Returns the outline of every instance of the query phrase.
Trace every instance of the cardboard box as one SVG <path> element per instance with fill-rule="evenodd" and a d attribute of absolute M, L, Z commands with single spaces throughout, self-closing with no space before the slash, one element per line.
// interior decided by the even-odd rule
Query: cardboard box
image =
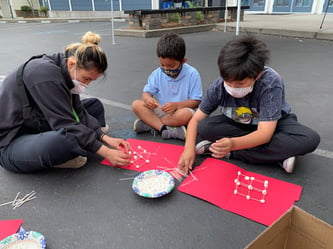
<path fill-rule="evenodd" d="M 257 238 L 248 245 L 245 249 L 333 249 L 333 227 L 327 223 L 308 213 L 296 206 L 293 206 L 275 222 L 261 233 Z"/>

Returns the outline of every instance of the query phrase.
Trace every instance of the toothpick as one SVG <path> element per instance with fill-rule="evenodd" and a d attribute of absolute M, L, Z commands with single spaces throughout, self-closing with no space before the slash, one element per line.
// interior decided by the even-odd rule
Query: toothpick
<path fill-rule="evenodd" d="M 125 180 L 131 180 L 135 178 L 136 177 L 130 177 L 126 178 L 123 178 L 119 179 L 120 181 Z"/>
<path fill-rule="evenodd" d="M 165 157 L 162 158 L 169 163 L 169 164 L 174 165 L 172 162 Z"/>
<path fill-rule="evenodd" d="M 35 194 L 37 193 L 34 191 L 29 192 L 31 193 L 26 194 L 23 198 L 19 199 L 20 192 L 17 193 L 14 200 L 6 203 L 0 204 L 0 206 L 4 206 L 10 204 L 14 207 L 12 208 L 15 209 L 21 206 L 25 203 L 36 198 Z"/>
<path fill-rule="evenodd" d="M 20 193 L 20 192 L 16 195 L 15 199 L 12 204 L 13 208 L 14 209 L 15 209 L 21 206 L 25 203 L 36 198 L 35 193 L 36 193 L 35 191 L 31 191 L 30 193 L 25 195 L 23 198 L 19 199 L 18 198 L 18 197 Z"/>
<path fill-rule="evenodd" d="M 166 167 L 162 166 L 157 166 L 157 168 L 160 168 L 166 170 L 173 170 L 173 168 Z"/>
<path fill-rule="evenodd" d="M 2 206 L 8 205 L 13 203 L 15 201 L 11 201 L 6 203 L 0 204 L 0 208 Z"/>
<path fill-rule="evenodd" d="M 16 209 L 16 208 L 21 206 L 26 202 L 36 198 L 35 195 L 35 191 L 34 191 L 30 192 L 31 193 L 25 195 L 22 199 L 20 199 L 17 203 L 13 204 L 14 208 L 12 209 Z"/>
<path fill-rule="evenodd" d="M 4 206 L 10 204 L 14 205 L 17 200 L 18 196 L 19 196 L 20 192 L 18 192 L 14 200 L 6 203 L 0 204 L 0 206 Z"/>
<path fill-rule="evenodd" d="M 35 196 L 31 197 L 30 197 L 20 202 L 18 205 L 14 206 L 13 210 L 14 209 L 15 209 L 21 206 L 25 203 L 36 198 Z"/>
<path fill-rule="evenodd" d="M 13 206 L 15 204 L 20 193 L 21 192 L 18 192 L 13 202 Z"/>
<path fill-rule="evenodd" d="M 187 177 L 187 174 L 183 172 L 178 168 L 175 168 L 176 171 L 181 175 L 185 177 L 186 175 Z"/>
<path fill-rule="evenodd" d="M 201 167 L 199 168 L 195 168 L 193 171 L 195 172 L 203 170 L 207 168 L 208 167 Z"/>
<path fill-rule="evenodd" d="M 188 171 L 190 172 L 190 174 L 195 181 L 199 181 L 198 180 L 193 174 L 192 171 Z"/>
<path fill-rule="evenodd" d="M 153 154 L 156 154 L 157 152 L 160 148 L 160 147 L 159 145 Z"/>
<path fill-rule="evenodd" d="M 181 182 L 182 178 L 182 174 L 181 176 L 176 170 L 172 170 L 174 171 L 169 172 L 174 178 L 180 182 Z"/>
<path fill-rule="evenodd" d="M 181 185 L 184 186 L 185 186 L 195 181 L 193 178 L 191 180 Z"/>

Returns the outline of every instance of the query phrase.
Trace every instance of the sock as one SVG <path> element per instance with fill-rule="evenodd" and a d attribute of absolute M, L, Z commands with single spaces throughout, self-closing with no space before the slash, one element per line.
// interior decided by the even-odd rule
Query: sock
<path fill-rule="evenodd" d="M 168 128 L 167 127 L 166 125 L 162 125 L 162 127 L 160 129 L 160 133 L 161 133 Z"/>

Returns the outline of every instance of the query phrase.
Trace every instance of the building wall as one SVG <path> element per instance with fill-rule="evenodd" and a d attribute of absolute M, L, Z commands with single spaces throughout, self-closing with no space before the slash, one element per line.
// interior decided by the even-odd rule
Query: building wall
<path fill-rule="evenodd" d="M 49 0 L 51 6 L 50 7 L 51 10 L 58 10 L 69 11 L 71 6 L 73 11 L 103 11 L 111 9 L 111 0 L 54 0 Z M 114 10 L 124 10 L 147 9 L 152 9 L 152 4 L 151 0 L 135 0 L 137 1 L 129 0 L 113 0 L 112 4 Z M 71 4 L 70 6 L 69 1 Z"/>
<path fill-rule="evenodd" d="M 29 5 L 27 0 L 11 0 L 12 8 L 15 10 L 20 10 L 21 6 L 25 5 L 26 6 L 31 6 Z M 39 9 L 40 5 L 39 6 L 39 1 L 37 0 L 31 0 L 32 4 L 34 9 Z"/>
<path fill-rule="evenodd" d="M 17 18 L 15 10 L 20 10 L 22 5 L 30 6 L 28 2 L 25 0 L 0 0 L 0 4 L 2 15 L 5 18 Z M 35 10 L 39 10 L 40 6 L 39 4 L 39 0 L 31 0 L 32 4 L 32 6 Z"/>
<path fill-rule="evenodd" d="M 111 0 L 31 0 L 33 4 L 34 9 L 39 9 L 41 5 L 45 5 L 50 9 L 49 14 L 50 17 L 99 17 L 110 16 L 111 4 Z M 113 9 L 118 16 L 122 16 L 124 10 L 147 9 L 159 9 L 161 5 L 161 0 L 113 0 Z M 245 12 L 249 12 L 256 13 L 254 12 L 269 14 L 281 12 L 280 8 L 276 8 L 276 0 L 242 0 L 242 5 L 247 5 L 251 8 Z M 311 7 L 302 9 L 295 7 L 296 0 L 286 0 L 290 7 L 282 11 L 283 12 L 321 14 L 325 11 L 328 0 L 315 0 L 311 1 Z M 1 11 L 2 16 L 6 18 L 16 18 L 15 10 L 20 10 L 22 5 L 28 5 L 27 0 L 0 0 Z M 226 0 L 228 6 L 237 6 L 237 0 Z M 327 10 L 328 13 L 333 12 L 332 3 Z M 202 1 L 202 3 L 209 3 L 209 0 Z M 260 6 L 258 7 L 258 2 Z"/>
<path fill-rule="evenodd" d="M 8 4 L 7 0 L 0 0 L 1 11 L 0 13 L 2 17 L 7 18 L 11 18 L 12 16 L 11 12 L 10 7 Z"/>
<path fill-rule="evenodd" d="M 298 0 L 288 0 L 284 1 L 274 0 L 242 0 L 242 5 L 247 5 L 251 8 L 245 12 L 247 12 L 271 14 L 276 13 L 302 13 L 321 14 L 324 12 L 325 8 L 324 8 L 329 0 L 310 0 L 310 6 L 306 6 L 307 1 Z M 237 6 L 237 0 L 228 0 L 228 4 L 232 6 Z M 327 11 L 333 13 L 333 1 L 331 0 L 331 4 Z M 278 7 L 278 2 L 285 2 L 286 6 L 282 7 Z M 262 6 L 258 7 L 258 2 L 260 2 Z M 301 4 L 304 3 L 304 6 Z"/>

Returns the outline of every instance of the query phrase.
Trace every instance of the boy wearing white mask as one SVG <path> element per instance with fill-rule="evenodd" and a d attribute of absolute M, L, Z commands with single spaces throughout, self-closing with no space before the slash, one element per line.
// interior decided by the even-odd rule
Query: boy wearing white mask
<path fill-rule="evenodd" d="M 192 165 L 195 159 L 195 154 L 209 154 L 216 158 L 232 158 L 255 164 L 279 163 L 288 174 L 293 172 L 296 156 L 312 152 L 316 149 L 320 141 L 318 133 L 298 122 L 295 114 L 291 113 L 291 107 L 285 100 L 284 83 L 280 75 L 271 68 L 266 66 L 269 59 L 269 51 L 265 43 L 249 35 L 237 37 L 227 43 L 220 53 L 218 60 L 218 64 L 221 76 L 210 86 L 198 109 L 189 123 L 184 151 L 179 160 L 178 167 L 185 173 L 192 169 Z M 219 106 L 221 110 L 221 115 L 210 116 Z M 203 140 L 195 145 L 198 134 Z"/>

